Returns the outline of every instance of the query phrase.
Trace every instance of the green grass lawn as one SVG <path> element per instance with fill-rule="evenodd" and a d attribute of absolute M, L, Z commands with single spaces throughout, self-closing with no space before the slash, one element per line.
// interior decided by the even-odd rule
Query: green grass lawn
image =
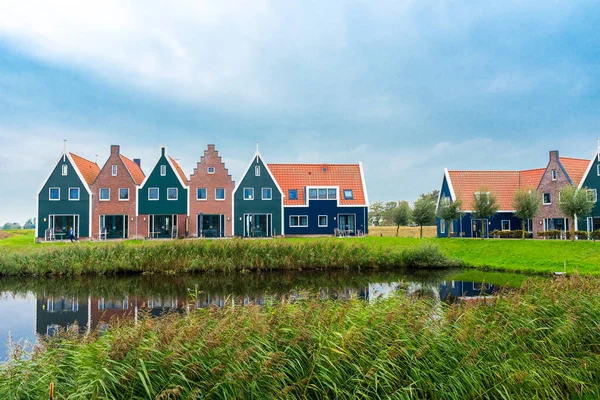
<path fill-rule="evenodd" d="M 518 240 L 488 239 L 484 240 L 470 239 L 405 238 L 385 237 L 368 237 L 364 238 L 340 239 L 322 238 L 304 238 L 284 239 L 290 241 L 339 240 L 364 244 L 394 251 L 423 244 L 435 244 L 448 256 L 463 261 L 468 266 L 476 268 L 542 274 L 563 270 L 563 262 L 567 261 L 567 272 L 572 273 L 576 271 L 581 274 L 590 275 L 600 275 L 600 243 L 589 241 L 529 240 Z M 69 242 L 35 245 L 33 231 L 16 231 L 19 232 L 0 240 L 0 250 L 26 251 L 33 248 L 63 246 L 104 246 L 104 243 L 83 242 L 75 244 Z M 135 246 L 144 245 L 145 241 L 126 241 L 127 245 Z"/>

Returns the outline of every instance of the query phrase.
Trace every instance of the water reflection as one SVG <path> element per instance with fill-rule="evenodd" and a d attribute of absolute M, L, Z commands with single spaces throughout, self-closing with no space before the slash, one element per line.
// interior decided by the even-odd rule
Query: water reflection
<path fill-rule="evenodd" d="M 35 342 L 39 335 L 53 335 L 64 329 L 77 329 L 82 333 L 106 331 L 114 321 L 127 319 L 136 321 L 142 315 L 158 316 L 170 311 L 183 312 L 193 307 L 223 307 L 227 305 L 270 304 L 283 300 L 293 302 L 314 297 L 322 299 L 342 300 L 356 298 L 371 302 L 401 292 L 417 297 L 428 297 L 444 301 L 453 301 L 461 297 L 491 295 L 504 286 L 519 286 L 524 279 L 522 275 L 507 274 L 469 275 L 469 271 L 455 270 L 451 271 L 421 271 L 414 273 L 395 271 L 361 273 L 346 271 L 324 271 L 280 272 L 226 275 L 216 274 L 176 276 L 96 277 L 23 279 L 0 279 L 0 335 L 6 340 L 10 331 L 13 340 Z M 4 343 L 0 349 L 0 359 L 6 359 L 8 347 Z"/>

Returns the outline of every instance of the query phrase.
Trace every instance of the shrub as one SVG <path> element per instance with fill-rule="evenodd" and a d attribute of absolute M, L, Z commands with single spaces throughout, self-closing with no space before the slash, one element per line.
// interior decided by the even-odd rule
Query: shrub
<path fill-rule="evenodd" d="M 560 239 L 562 235 L 563 232 L 559 230 L 547 230 L 549 231 L 538 232 L 537 235 L 542 238 L 551 239 Z"/>
<path fill-rule="evenodd" d="M 404 267 L 412 268 L 435 267 L 452 267 L 461 265 L 460 261 L 453 261 L 448 259 L 440 250 L 437 245 L 422 245 L 422 246 L 405 249 L 402 253 L 402 263 Z"/>
<path fill-rule="evenodd" d="M 521 239 L 523 236 L 523 231 L 521 230 L 504 231 L 500 230 L 495 230 L 491 232 L 490 231 L 490 235 L 495 238 L 516 238 Z M 529 232 L 525 232 L 525 237 L 530 239 L 531 235 Z"/>
<path fill-rule="evenodd" d="M 575 233 L 575 237 L 579 240 L 587 240 L 588 238 L 588 233 L 585 231 L 581 231 L 579 230 L 574 232 Z M 571 239 L 571 232 L 569 231 L 570 232 L 566 232 L 565 235 L 567 239 Z"/>

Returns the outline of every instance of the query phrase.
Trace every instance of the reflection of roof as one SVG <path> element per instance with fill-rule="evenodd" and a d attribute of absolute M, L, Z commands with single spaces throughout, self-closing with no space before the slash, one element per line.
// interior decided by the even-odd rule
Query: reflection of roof
<path fill-rule="evenodd" d="M 583 178 L 588 166 L 590 161 L 585 159 L 564 157 L 559 157 L 560 163 L 562 164 L 572 181 L 573 185 L 577 187 Z"/>
<path fill-rule="evenodd" d="M 532 190 L 536 189 L 545 170 L 544 168 L 521 171 L 448 171 L 452 186 L 456 199 L 462 201 L 462 210 L 473 210 L 475 198 L 474 194 L 484 187 L 497 197 L 498 204 L 501 210 L 511 210 L 514 208 L 512 204 L 515 192 L 519 189 L 524 189 L 528 188 Z"/>
<path fill-rule="evenodd" d="M 305 199 L 305 187 L 310 186 L 320 186 L 339 187 L 340 193 L 340 204 L 347 205 L 365 205 L 365 192 L 363 185 L 360 164 L 267 164 L 270 170 L 285 195 L 284 205 L 301 205 L 306 204 Z M 298 200 L 290 200 L 288 194 L 290 189 L 296 189 L 298 192 Z M 353 193 L 353 200 L 344 199 L 343 192 L 346 189 L 351 189 Z"/>
<path fill-rule="evenodd" d="M 93 183 L 93 182 L 99 173 L 100 169 L 98 165 L 94 162 L 88 160 L 73 153 L 69 153 L 71 157 L 76 165 L 77 169 L 78 169 L 88 185 Z"/>
<path fill-rule="evenodd" d="M 179 164 L 173 158 L 169 156 L 170 161 L 172 162 L 175 168 L 177 173 L 181 178 L 184 184 L 187 184 L 187 178 L 185 174 Z"/>
<path fill-rule="evenodd" d="M 145 175 L 137 163 L 136 163 L 130 159 L 122 155 L 120 155 L 121 159 L 131 175 L 136 185 L 140 185 L 143 181 L 145 179 Z"/>

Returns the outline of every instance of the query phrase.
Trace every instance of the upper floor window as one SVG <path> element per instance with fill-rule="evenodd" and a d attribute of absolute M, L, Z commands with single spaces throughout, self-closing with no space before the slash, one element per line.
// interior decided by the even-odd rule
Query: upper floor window
<path fill-rule="evenodd" d="M 49 190 L 49 199 L 52 200 L 57 201 L 55 200 L 60 200 L 60 188 L 55 187 L 51 187 Z"/>
<path fill-rule="evenodd" d="M 77 201 L 80 200 L 80 189 L 78 188 L 69 188 L 69 200 L 73 201 Z"/>
<path fill-rule="evenodd" d="M 327 189 L 318 189 L 318 199 L 327 199 Z"/>
<path fill-rule="evenodd" d="M 309 199 L 315 199 L 319 198 L 317 196 L 317 189 L 309 189 Z"/>
<path fill-rule="evenodd" d="M 543 193 L 543 204 L 546 205 L 551 204 L 551 194 L 549 193 Z"/>
<path fill-rule="evenodd" d="M 207 198 L 207 189 L 205 188 L 197 188 L 197 200 L 206 200 Z"/>
<path fill-rule="evenodd" d="M 208 174 L 214 174 L 215 172 L 215 167 L 208 167 L 207 170 Z"/>
<path fill-rule="evenodd" d="M 327 198 L 335 200 L 337 197 L 336 193 L 336 189 L 328 189 L 328 193 Z"/>
<path fill-rule="evenodd" d="M 353 191 L 350 189 L 344 189 L 344 199 L 348 200 L 352 200 L 353 198 Z"/>
<path fill-rule="evenodd" d="M 129 200 L 129 188 L 119 188 L 119 200 L 121 201 L 125 201 Z"/>
<path fill-rule="evenodd" d="M 177 200 L 178 198 L 178 188 L 168 188 L 167 191 L 167 200 Z"/>
<path fill-rule="evenodd" d="M 68 171 L 68 166 L 67 164 L 63 164 L 62 167 L 62 176 L 66 176 Z"/>
<path fill-rule="evenodd" d="M 110 199 L 110 189 L 108 188 L 100 188 L 99 191 L 99 197 L 100 201 L 109 201 Z"/>
<path fill-rule="evenodd" d="M 262 200 L 271 200 L 272 198 L 272 189 L 270 188 L 262 188 Z"/>
<path fill-rule="evenodd" d="M 216 188 L 215 191 L 215 199 L 218 200 L 225 200 L 225 189 L 223 188 Z"/>
<path fill-rule="evenodd" d="M 598 164 L 597 167 L 597 175 L 600 176 L 600 164 Z M 600 158 L 600 153 L 599 156 Z"/>
<path fill-rule="evenodd" d="M 153 201 L 159 200 L 159 189 L 157 188 L 149 188 L 148 191 L 148 199 L 151 200 L 155 200 Z"/>
<path fill-rule="evenodd" d="M 298 193 L 297 189 L 290 189 L 289 188 L 288 193 L 289 200 L 297 200 L 298 198 Z"/>
<path fill-rule="evenodd" d="M 587 191 L 588 201 L 591 202 L 597 202 L 597 190 L 595 189 L 588 189 Z"/>
<path fill-rule="evenodd" d="M 117 165 L 112 165 L 112 176 L 117 176 Z"/>
<path fill-rule="evenodd" d="M 244 200 L 253 200 L 254 198 L 254 188 L 244 188 Z"/>
<path fill-rule="evenodd" d="M 255 166 L 255 176 L 260 176 L 260 166 Z"/>
<path fill-rule="evenodd" d="M 162 176 L 166 176 L 166 165 L 161 165 L 160 168 L 160 175 Z"/>
<path fill-rule="evenodd" d="M 551 172 L 551 177 L 552 181 L 556 181 L 557 177 L 557 173 L 555 169 L 554 168 Z"/>

